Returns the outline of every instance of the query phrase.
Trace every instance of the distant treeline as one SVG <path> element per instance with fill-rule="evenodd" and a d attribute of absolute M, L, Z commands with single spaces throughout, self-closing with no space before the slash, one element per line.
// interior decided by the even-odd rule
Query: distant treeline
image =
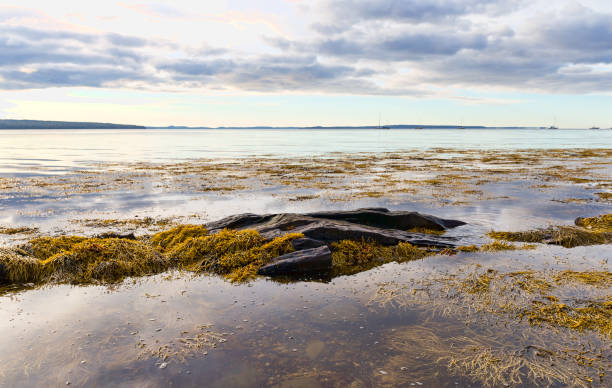
<path fill-rule="evenodd" d="M 145 129 L 146 127 L 142 126 L 106 123 L 86 122 L 75 122 L 53 121 L 27 120 L 16 120 L 0 119 L 0 129 Z"/>

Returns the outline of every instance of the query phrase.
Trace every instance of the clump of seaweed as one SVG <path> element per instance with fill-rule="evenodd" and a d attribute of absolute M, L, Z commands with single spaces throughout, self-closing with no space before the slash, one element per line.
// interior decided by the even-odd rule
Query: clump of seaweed
<path fill-rule="evenodd" d="M 607 244 L 612 243 L 612 215 L 607 214 L 598 217 L 586 218 L 579 218 L 575 221 L 577 226 L 561 226 L 518 232 L 498 232 L 494 231 L 487 233 L 490 237 L 498 240 L 527 242 L 544 243 L 559 245 L 568 248 L 572 248 L 578 246 Z"/>
<path fill-rule="evenodd" d="M 459 246 L 455 248 L 457 251 L 464 252 L 476 252 L 480 249 L 475 245 L 471 245 L 467 246 Z"/>
<path fill-rule="evenodd" d="M 162 251 L 168 251 L 180 244 L 191 238 L 206 236 L 208 234 L 208 230 L 204 226 L 198 225 L 180 225 L 169 230 L 158 233 L 151 238 L 151 242 L 155 245 L 160 247 Z"/>
<path fill-rule="evenodd" d="M 200 272 L 206 272 L 224 275 L 232 281 L 243 281 L 254 277 L 258 269 L 277 256 L 295 251 L 294 250 L 291 240 L 303 237 L 302 234 L 292 233 L 267 241 L 257 231 L 251 230 L 240 231 L 225 229 L 217 233 L 194 238 L 189 238 L 168 251 L 169 258 L 178 263 L 181 267 Z"/>
<path fill-rule="evenodd" d="M 559 284 L 569 283 L 573 282 L 577 282 L 594 286 L 602 288 L 611 287 L 612 285 L 612 273 L 605 271 L 593 271 L 579 272 L 567 270 L 559 273 L 554 276 L 554 280 Z"/>
<path fill-rule="evenodd" d="M 35 257 L 41 260 L 45 260 L 61 252 L 68 251 L 75 245 L 87 240 L 87 237 L 79 236 L 62 236 L 58 237 L 40 237 L 30 240 L 29 243 L 24 246 L 23 249 L 30 253 Z"/>
<path fill-rule="evenodd" d="M 0 227 L 0 234 L 10 235 L 21 234 L 30 234 L 37 233 L 39 228 L 24 227 Z"/>
<path fill-rule="evenodd" d="M 607 337 L 612 338 L 612 297 L 605 301 L 589 301 L 584 306 L 576 307 L 561 303 L 557 297 L 553 296 L 549 296 L 541 301 L 533 301 L 531 306 L 523 310 L 519 315 L 520 319 L 526 317 L 531 325 L 541 325 L 545 323 L 555 327 L 564 327 L 580 331 L 589 330 L 598 331 Z"/>
<path fill-rule="evenodd" d="M 0 283 L 58 282 L 79 283 L 115 283 L 127 277 L 154 274 L 173 268 L 179 268 L 222 275 L 232 281 L 245 281 L 254 277 L 258 269 L 277 256 L 294 251 L 292 240 L 303 237 L 301 234 L 291 233 L 268 241 L 255 230 L 237 231 L 232 229 L 209 235 L 205 227 L 193 225 L 182 225 L 165 232 L 159 233 L 148 239 L 137 240 L 124 238 L 92 238 L 77 236 L 43 237 L 32 239 L 20 249 L 1 249 L 0 254 Z"/>
<path fill-rule="evenodd" d="M 446 366 L 451 374 L 469 379 L 479 386 L 491 387 L 512 386 L 553 386 L 560 385 L 586 388 L 590 386 L 592 369 L 576 364 L 572 358 L 566 357 L 554 347 L 549 348 L 546 344 L 536 338 L 530 337 L 531 344 L 526 346 L 512 345 L 518 341 L 505 333 L 483 333 L 466 329 L 467 334 L 446 337 L 437 334 L 445 329 L 444 325 L 432 322 L 425 326 L 418 325 L 396 328 L 385 337 L 385 344 L 401 355 L 391 358 L 385 370 L 399 369 L 400 365 L 418 365 L 419 370 L 409 370 L 411 376 L 419 373 L 421 368 L 425 369 L 424 378 L 433 378 L 440 367 Z M 428 383 L 435 385 L 435 379 Z"/>
<path fill-rule="evenodd" d="M 517 248 L 515 245 L 504 242 L 495 241 L 484 245 L 480 247 L 480 250 L 486 252 L 494 252 L 508 250 L 516 250 Z"/>
<path fill-rule="evenodd" d="M 20 249 L 14 249 L 0 248 L 0 284 L 5 283 L 35 283 L 41 280 L 44 274 L 39 260 L 31 256 L 26 252 Z"/>
<path fill-rule="evenodd" d="M 491 282 L 497 273 L 498 272 L 494 270 L 490 269 L 485 272 L 481 274 L 475 273 L 470 274 L 466 279 L 464 279 L 460 287 L 463 291 L 464 290 L 469 293 L 474 294 L 483 294 L 488 292 Z"/>
<path fill-rule="evenodd" d="M 443 235 L 447 232 L 444 229 L 440 230 L 436 230 L 428 228 L 422 227 L 415 227 L 408 230 L 407 231 L 407 232 L 416 233 L 428 234 L 435 235 Z"/>
<path fill-rule="evenodd" d="M 594 217 L 584 218 L 581 217 L 575 220 L 575 224 L 590 230 L 604 232 L 612 232 L 612 214 L 607 214 Z"/>
<path fill-rule="evenodd" d="M 401 262 L 410 261 L 424 258 L 424 257 L 433 254 L 425 249 L 418 248 L 408 243 L 401 242 L 395 246 L 384 246 L 363 240 L 361 241 L 344 240 L 332 244 L 332 268 L 335 275 L 344 275 L 358 273 L 392 261 Z"/>

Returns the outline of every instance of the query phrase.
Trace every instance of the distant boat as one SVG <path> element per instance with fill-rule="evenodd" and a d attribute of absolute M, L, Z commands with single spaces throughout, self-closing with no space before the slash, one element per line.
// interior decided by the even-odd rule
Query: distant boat
<path fill-rule="evenodd" d="M 379 118 L 378 129 L 390 129 L 390 127 L 386 126 L 381 126 L 381 116 L 379 112 Z"/>
<path fill-rule="evenodd" d="M 555 115 L 553 122 L 553 123 L 550 127 L 546 128 L 549 129 L 554 130 L 559 129 L 556 125 L 556 117 Z"/>
<path fill-rule="evenodd" d="M 600 129 L 600 127 L 592 126 L 594 127 L 592 127 L 589 129 L 595 130 L 596 129 Z"/>
<path fill-rule="evenodd" d="M 551 125 L 551 126 L 546 129 L 559 129 L 559 128 L 553 125 Z"/>

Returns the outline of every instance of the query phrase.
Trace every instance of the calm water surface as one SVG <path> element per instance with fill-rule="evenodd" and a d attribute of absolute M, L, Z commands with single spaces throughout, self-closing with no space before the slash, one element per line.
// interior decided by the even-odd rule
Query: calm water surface
<path fill-rule="evenodd" d="M 216 277 L 172 273 L 132 280 L 110 287 L 60 285 L 0 294 L 0 387 L 63 386 L 163 387 L 176 386 L 245 387 L 398 387 L 427 386 L 431 387 L 484 386 L 483 379 L 452 371 L 445 356 L 462 357 L 461 346 L 469 344 L 510 356 L 519 354 L 539 363 L 541 356 L 526 354 L 537 348 L 559 351 L 567 346 L 587 352 L 604 347 L 604 365 L 611 366 L 610 346 L 593 334 L 575 335 L 532 327 L 523 321 L 490 317 L 459 306 L 442 315 L 439 304 L 453 305 L 450 299 L 424 299 L 404 308 L 371 304 L 380 284 L 394 282 L 411 290 L 420 286 L 414 281 L 490 268 L 501 271 L 586 269 L 611 270 L 612 245 L 570 249 L 542 246 L 536 250 L 493 254 L 460 254 L 456 256 L 439 256 L 403 264 L 390 264 L 360 274 L 323 281 L 276 282 L 264 279 L 236 286 Z M 439 148 L 469 149 L 612 148 L 612 130 L 345 130 L 104 130 L 0 131 L 0 176 L 61 175 L 75 170 L 95 168 L 96 163 L 161 162 L 199 158 L 239 158 L 245 156 L 297 156 Z M 367 198 L 339 204 L 322 198 L 304 202 L 290 202 L 269 191 L 224 194 L 164 193 L 147 186 L 137 191 L 97 193 L 73 195 L 15 191 L 0 197 L 0 224 L 39 226 L 44 233 L 70 233 L 68 219 L 93 217 L 97 214 L 116 217 L 185 215 L 203 212 L 202 221 L 242 212 L 307 211 L 382 205 L 394 209 L 417 210 L 470 223 L 449 233 L 463 243 L 483 243 L 483 234 L 492 228 L 521 230 L 546 224 L 571 223 L 576 216 L 610 213 L 610 205 L 604 202 L 562 203 L 553 199 L 592 196 L 582 187 L 562 186 L 543 192 L 525 187 L 535 182 L 492 182 L 482 187 L 505 198 L 458 206 L 439 206 L 387 198 Z M 535 386 L 529 379 L 512 386 Z M 611 380 L 607 378 L 594 386 L 606 386 Z"/>
<path fill-rule="evenodd" d="M 0 130 L 0 172 L 26 172 L 38 168 L 60 172 L 89 165 L 95 162 L 131 161 L 160 162 L 198 158 L 235 158 L 245 156 L 301 156 L 326 154 L 334 152 L 382 152 L 415 149 L 445 148 L 464 149 L 593 148 L 612 148 L 612 130 L 552 130 L 532 129 L 520 130 L 498 129 L 468 129 L 464 130 L 442 129 L 410 130 L 406 129 L 379 130 L 375 129 L 310 129 L 306 130 L 290 129 L 244 130 L 237 129 L 209 130 L 148 129 L 143 130 Z"/>

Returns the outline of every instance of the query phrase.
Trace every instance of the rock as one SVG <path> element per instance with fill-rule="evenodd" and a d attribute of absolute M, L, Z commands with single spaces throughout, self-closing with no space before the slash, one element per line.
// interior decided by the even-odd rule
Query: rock
<path fill-rule="evenodd" d="M 429 222 L 430 228 L 445 228 L 441 225 L 451 225 L 464 224 L 460 221 L 444 220 L 436 217 L 407 212 L 390 212 L 386 209 L 362 209 L 352 212 L 338 212 L 312 213 L 308 215 L 288 213 L 259 216 L 251 214 L 234 216 L 206 225 L 211 233 L 240 224 L 242 228 L 256 229 L 265 237 L 271 239 L 290 233 L 302 233 L 310 241 L 299 241 L 296 250 L 305 249 L 316 246 L 320 243 L 329 244 L 342 240 L 363 240 L 372 241 L 382 245 L 395 245 L 401 242 L 408 242 L 414 245 L 442 248 L 449 248 L 454 247 L 452 238 L 416 233 L 405 232 L 406 228 L 398 229 L 391 227 L 395 225 L 415 227 Z M 368 224 L 384 225 L 384 227 L 373 226 Z M 300 243 L 305 245 L 298 249 Z"/>
<path fill-rule="evenodd" d="M 317 240 L 329 245 L 329 244 L 343 240 L 371 241 L 383 245 L 395 245 L 401 242 L 408 242 L 414 245 L 444 248 L 449 248 L 454 246 L 449 238 L 416 233 L 411 233 L 400 230 L 378 228 L 337 220 L 318 219 L 297 214 L 283 214 L 274 217 L 262 224 L 252 226 L 252 228 L 260 232 L 264 237 L 271 239 L 281 236 L 289 232 L 294 233 L 300 233 L 310 240 Z M 288 229 L 287 225 L 292 225 Z"/>
<path fill-rule="evenodd" d="M 271 276 L 297 274 L 313 272 L 323 272 L 331 269 L 332 263 L 331 250 L 325 245 L 320 247 L 301 250 L 279 256 L 270 263 L 262 267 L 258 270 L 258 274 Z"/>
<path fill-rule="evenodd" d="M 325 242 L 322 241 L 309 238 L 298 238 L 300 239 L 296 239 L 291 242 L 293 246 L 296 251 L 307 249 L 316 248 L 321 246 L 326 245 Z"/>
<path fill-rule="evenodd" d="M 408 230 L 414 228 L 424 228 L 441 231 L 453 227 L 464 225 L 463 221 L 442 219 L 434 216 L 421 214 L 417 212 L 396 211 L 392 212 L 384 208 L 365 208 L 352 211 L 338 211 L 309 213 L 305 215 L 316 218 L 347 221 L 353 223 L 380 228 L 389 229 Z"/>
<path fill-rule="evenodd" d="M 94 237 L 102 239 L 114 238 L 123 239 L 136 240 L 136 237 L 133 232 L 124 234 L 119 233 L 115 232 L 105 232 Z"/>
<path fill-rule="evenodd" d="M 385 229 L 406 230 L 419 227 L 435 230 L 442 230 L 466 224 L 457 220 L 444 219 L 429 215 L 424 215 L 417 212 L 393 211 L 383 208 L 365 208 L 352 211 L 335 211 L 300 214 L 283 213 L 279 214 L 258 215 L 249 213 L 232 216 L 207 224 L 208 230 L 212 232 L 226 228 L 231 229 L 257 228 L 265 224 L 269 226 L 276 225 L 275 229 L 280 229 L 284 231 L 290 231 L 300 226 L 312 223 L 314 219 L 320 219 L 349 222 L 355 224 Z"/>
<path fill-rule="evenodd" d="M 230 216 L 217 221 L 206 224 L 207 229 L 211 232 L 224 229 L 240 229 L 263 222 L 275 215 L 258 215 L 250 213 L 241 214 Z"/>

